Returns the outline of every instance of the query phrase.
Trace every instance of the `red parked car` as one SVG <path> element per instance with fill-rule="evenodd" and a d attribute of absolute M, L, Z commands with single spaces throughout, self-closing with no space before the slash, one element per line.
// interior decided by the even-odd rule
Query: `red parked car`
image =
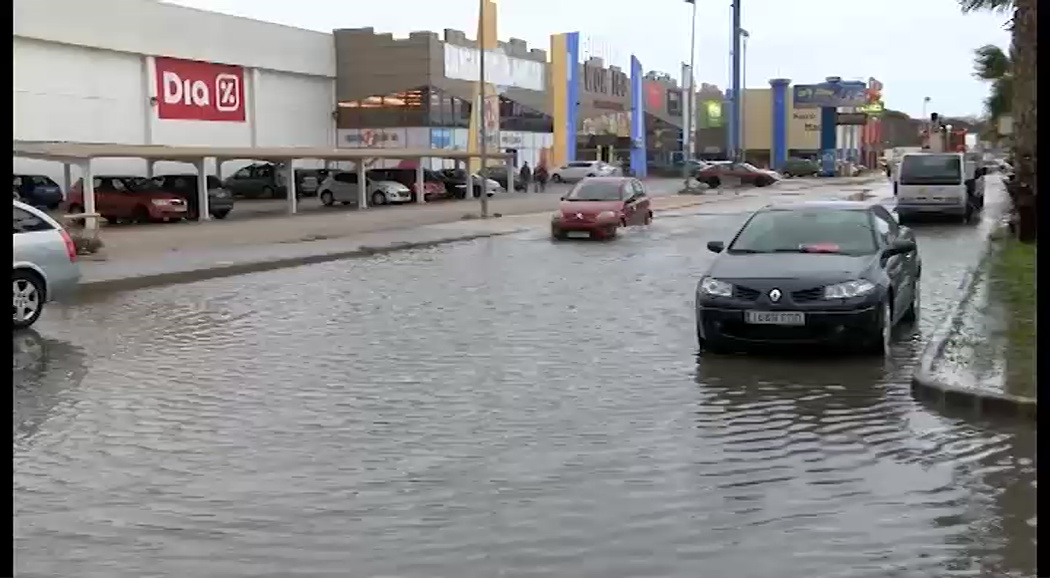
<path fill-rule="evenodd" d="M 95 176 L 93 180 L 94 184 L 96 212 L 109 222 L 115 224 L 122 220 L 139 222 L 183 220 L 187 214 L 187 204 L 184 198 L 173 193 L 163 191 L 151 180 L 136 176 Z M 79 178 L 68 194 L 66 202 L 68 213 L 84 212 L 83 187 L 83 180 Z"/>
<path fill-rule="evenodd" d="M 653 218 L 649 198 L 642 183 L 636 179 L 628 177 L 591 177 L 581 181 L 562 199 L 558 211 L 552 216 L 551 227 L 552 237 L 559 240 L 570 238 L 589 238 L 610 239 L 617 236 L 619 228 L 636 225 L 649 225 Z"/>

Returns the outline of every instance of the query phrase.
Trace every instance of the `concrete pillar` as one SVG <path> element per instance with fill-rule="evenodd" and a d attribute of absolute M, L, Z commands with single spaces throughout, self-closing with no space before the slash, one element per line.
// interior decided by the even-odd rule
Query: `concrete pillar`
<path fill-rule="evenodd" d="M 224 182 L 223 171 L 223 167 L 224 159 L 219 158 L 215 158 L 216 176 L 220 183 Z"/>
<path fill-rule="evenodd" d="M 294 159 L 287 159 L 285 170 L 288 210 L 289 214 L 297 214 L 297 201 L 295 172 L 294 165 Z"/>
<path fill-rule="evenodd" d="M 786 162 L 789 148 L 787 134 L 788 119 L 787 100 L 787 91 L 790 84 L 790 79 L 779 78 L 769 80 L 772 92 L 772 109 L 771 160 L 771 169 L 780 170 Z"/>
<path fill-rule="evenodd" d="M 80 165 L 83 182 L 82 191 L 83 195 L 84 211 L 88 215 L 96 213 L 95 193 L 94 186 L 93 173 L 90 159 L 83 161 Z M 85 228 L 91 230 L 96 230 L 98 227 L 98 220 L 93 217 L 86 217 L 84 224 Z"/>
<path fill-rule="evenodd" d="M 365 161 L 364 159 L 360 159 L 357 163 L 356 168 L 358 187 L 358 209 L 363 209 L 367 208 L 369 203 L 367 181 Z"/>
<path fill-rule="evenodd" d="M 836 107 L 822 107 L 820 110 L 820 136 L 821 172 L 826 176 L 834 176 L 835 170 L 837 129 L 836 124 Z"/>
<path fill-rule="evenodd" d="M 146 178 L 151 179 L 155 176 L 155 167 L 157 160 L 153 159 L 146 159 Z"/>
<path fill-rule="evenodd" d="M 425 187 L 423 163 L 423 159 L 418 159 L 416 170 L 416 177 L 417 203 L 421 204 L 425 203 Z"/>
<path fill-rule="evenodd" d="M 470 199 L 473 197 L 474 179 L 473 174 L 467 171 L 465 184 L 466 186 L 465 199 Z M 483 195 L 486 187 L 482 186 Z M 457 160 L 456 162 L 457 166 L 461 163 Z"/>
<path fill-rule="evenodd" d="M 201 158 L 195 164 L 198 173 L 197 178 L 198 210 L 197 222 L 207 222 L 211 217 L 210 213 L 207 172 L 206 173 L 207 164 L 205 158 Z"/>
<path fill-rule="evenodd" d="M 63 177 L 62 190 L 64 195 L 68 196 L 68 193 L 72 185 L 72 175 L 71 171 L 72 165 L 68 162 L 63 162 Z"/>
<path fill-rule="evenodd" d="M 505 161 L 508 178 L 507 179 L 507 188 L 508 192 L 515 192 L 515 185 L 516 173 L 514 164 L 514 160 L 512 157 L 508 157 Z M 483 191 L 487 192 L 487 179 L 483 186 Z M 527 188 L 524 192 L 528 192 Z"/>

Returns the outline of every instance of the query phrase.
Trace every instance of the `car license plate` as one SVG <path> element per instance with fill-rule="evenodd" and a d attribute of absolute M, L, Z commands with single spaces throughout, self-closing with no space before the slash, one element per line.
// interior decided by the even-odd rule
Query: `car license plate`
<path fill-rule="evenodd" d="M 805 325 L 805 313 L 797 312 L 754 311 L 747 311 L 745 314 L 745 321 L 750 324 L 769 325 Z"/>
<path fill-rule="evenodd" d="M 183 205 L 171 205 L 171 210 L 175 212 L 185 212 L 187 209 L 187 207 Z"/>
<path fill-rule="evenodd" d="M 591 233 L 584 231 L 571 231 L 567 233 L 567 237 L 572 238 L 589 238 Z"/>

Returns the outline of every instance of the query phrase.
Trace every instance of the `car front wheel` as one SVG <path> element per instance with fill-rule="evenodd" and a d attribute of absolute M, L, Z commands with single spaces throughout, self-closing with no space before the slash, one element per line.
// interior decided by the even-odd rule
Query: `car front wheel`
<path fill-rule="evenodd" d="M 557 183 L 562 183 L 563 181 L 562 177 L 559 174 L 555 173 L 551 178 L 552 182 Z"/>
<path fill-rule="evenodd" d="M 883 303 L 879 309 L 879 319 L 878 326 L 872 329 L 868 339 L 867 352 L 874 356 L 888 356 L 891 350 L 893 325 L 892 320 L 892 311 L 891 306 L 887 303 Z"/>
<path fill-rule="evenodd" d="M 381 191 L 377 191 L 373 193 L 371 200 L 373 206 L 381 206 L 387 204 L 387 198 L 385 194 Z"/>
<path fill-rule="evenodd" d="M 45 301 L 45 290 L 43 282 L 39 276 L 31 272 L 19 270 L 13 273 L 13 325 L 15 329 L 24 329 L 30 327 L 37 321 L 43 310 Z"/>
<path fill-rule="evenodd" d="M 334 203 L 334 197 L 331 192 L 326 190 L 321 193 L 319 197 L 321 202 L 324 206 L 331 207 Z"/>

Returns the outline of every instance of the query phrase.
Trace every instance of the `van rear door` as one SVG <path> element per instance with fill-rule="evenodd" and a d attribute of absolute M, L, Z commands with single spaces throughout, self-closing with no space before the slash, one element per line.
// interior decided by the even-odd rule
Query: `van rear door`
<path fill-rule="evenodd" d="M 923 154 L 905 154 L 901 160 L 897 175 L 898 202 L 902 204 L 927 205 L 937 206 L 942 205 L 954 206 L 965 205 L 967 199 L 965 181 L 965 168 L 961 154 L 948 154 L 927 153 Z"/>

